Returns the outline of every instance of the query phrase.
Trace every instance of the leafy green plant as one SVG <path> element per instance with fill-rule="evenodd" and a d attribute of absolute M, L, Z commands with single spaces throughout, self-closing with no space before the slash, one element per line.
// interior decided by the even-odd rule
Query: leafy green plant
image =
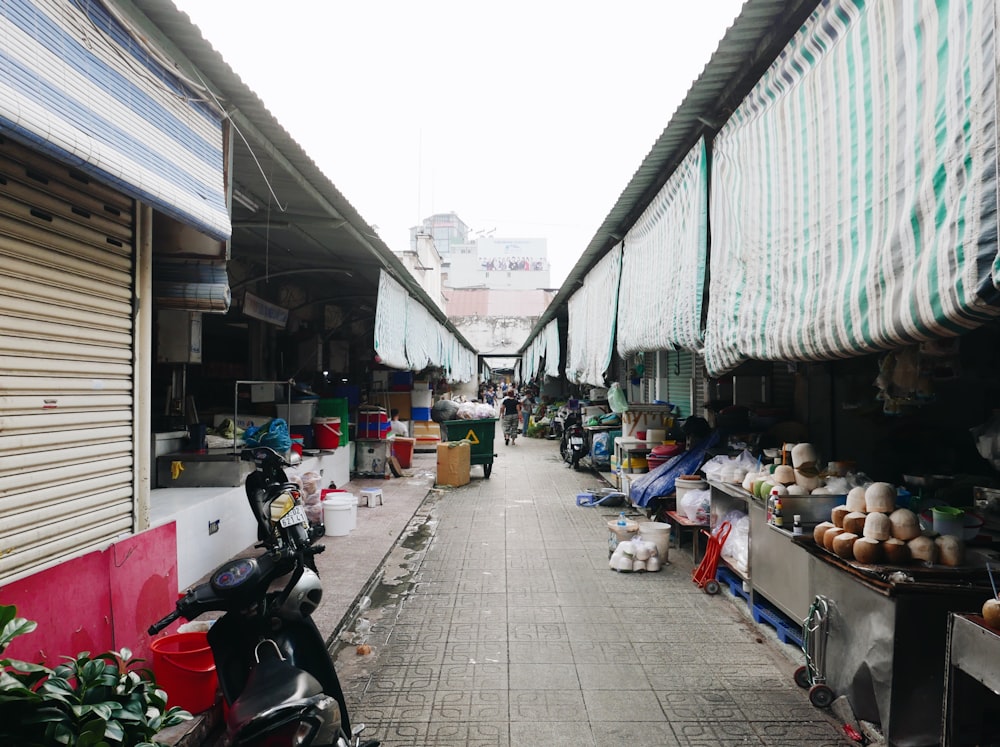
<path fill-rule="evenodd" d="M 130 650 L 125 649 L 91 656 L 90 652 L 83 652 L 54 667 L 0 657 L 0 743 L 30 747 L 50 747 L 57 744 L 72 747 L 156 747 L 152 737 L 163 729 L 190 719 L 192 714 L 177 707 L 166 708 L 167 693 L 157 688 L 152 670 L 138 667 L 142 660 L 132 658 Z M 16 637 L 35 631 L 38 623 L 16 616 L 16 607 L 0 605 L 0 655 Z"/>

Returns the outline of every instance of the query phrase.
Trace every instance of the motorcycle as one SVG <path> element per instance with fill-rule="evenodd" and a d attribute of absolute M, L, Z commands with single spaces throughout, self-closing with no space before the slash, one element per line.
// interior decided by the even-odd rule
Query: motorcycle
<path fill-rule="evenodd" d="M 257 468 L 246 477 L 245 486 L 248 501 L 257 520 L 260 556 L 235 558 L 214 571 L 207 582 L 187 590 L 176 602 L 175 610 L 148 628 L 153 636 L 178 618 L 193 620 L 212 610 L 225 613 L 210 626 L 208 636 L 223 697 L 228 707 L 223 744 L 244 747 L 378 747 L 379 741 L 360 741 L 365 725 L 352 726 L 337 673 L 324 641 L 311 616 L 322 600 L 322 590 L 314 558 L 326 548 L 312 543 L 319 532 L 309 526 L 299 486 L 288 481 L 283 468 L 291 466 L 279 453 L 266 446 L 243 450 L 241 460 L 255 462 Z"/>
<path fill-rule="evenodd" d="M 579 462 L 586 452 L 586 432 L 583 427 L 581 413 L 573 411 L 569 413 L 563 421 L 563 430 L 560 443 L 560 451 L 565 462 L 575 470 L 579 469 Z"/>

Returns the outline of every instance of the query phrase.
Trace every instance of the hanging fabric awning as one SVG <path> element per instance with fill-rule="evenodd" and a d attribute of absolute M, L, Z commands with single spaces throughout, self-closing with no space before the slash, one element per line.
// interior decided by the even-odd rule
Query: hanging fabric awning
<path fill-rule="evenodd" d="M 439 357 L 438 334 L 439 323 L 432 318 L 429 311 L 418 301 L 409 296 L 407 300 L 405 345 L 408 368 L 414 371 L 420 371 L 432 365 L 441 365 L 444 361 Z"/>
<path fill-rule="evenodd" d="M 473 380 L 476 372 L 476 353 L 462 345 L 451 331 L 435 319 L 428 309 L 409 295 L 404 287 L 383 270 L 380 274 L 377 306 L 375 315 L 374 348 L 383 364 L 394 369 L 420 371 L 429 367 L 442 368 L 449 381 L 462 382 Z"/>
<path fill-rule="evenodd" d="M 574 383 L 604 386 L 604 374 L 610 366 L 614 346 L 615 326 L 621 270 L 622 244 L 619 243 L 593 266 L 585 278 L 583 286 L 568 300 L 569 330 L 566 375 Z"/>
<path fill-rule="evenodd" d="M 707 259 L 708 176 L 705 140 L 701 138 L 625 236 L 622 264 L 621 292 L 622 302 L 618 305 L 617 346 L 619 356 L 624 357 L 640 352 L 678 348 L 697 351 L 702 345 L 702 310 Z"/>
<path fill-rule="evenodd" d="M 29 142 L 59 160 L 221 241 L 230 238 L 231 229 L 224 182 L 222 112 L 201 102 L 202 94 L 194 91 L 161 64 L 145 38 L 125 27 L 103 2 L 67 2 L 63 0 L 9 0 L 0 6 L 0 131 Z"/>
<path fill-rule="evenodd" d="M 406 355 L 406 327 L 408 295 L 404 287 L 383 270 L 380 274 L 374 329 L 374 349 L 385 366 L 401 370 L 408 370 L 408 361 Z"/>
<path fill-rule="evenodd" d="M 913 3 L 835 0 L 821 3 L 714 140 L 711 201 L 712 253 L 705 359 L 710 376 L 730 370 L 745 359 L 816 360 L 853 356 L 933 338 L 960 334 L 995 317 L 1000 260 L 997 250 L 996 3 L 965 0 Z"/>
<path fill-rule="evenodd" d="M 559 376 L 559 365 L 561 352 L 557 319 L 553 319 L 546 326 L 540 336 L 545 339 L 544 346 L 544 368 L 540 369 L 539 373 L 552 378 Z"/>

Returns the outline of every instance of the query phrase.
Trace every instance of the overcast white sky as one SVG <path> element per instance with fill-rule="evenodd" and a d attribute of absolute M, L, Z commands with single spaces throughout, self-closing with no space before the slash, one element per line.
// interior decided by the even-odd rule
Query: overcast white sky
<path fill-rule="evenodd" d="M 501 4 L 469 0 L 281 0 L 174 0 L 222 56 L 392 249 L 407 248 L 410 228 L 435 212 L 454 212 L 475 231 L 494 231 L 497 237 L 546 237 L 554 287 L 561 285 L 739 12 L 743 0 L 579 0 L 509 0 Z"/>

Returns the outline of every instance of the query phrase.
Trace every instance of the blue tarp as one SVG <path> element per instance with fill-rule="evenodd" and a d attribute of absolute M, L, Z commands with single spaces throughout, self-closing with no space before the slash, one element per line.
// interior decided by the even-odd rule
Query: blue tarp
<path fill-rule="evenodd" d="M 707 450 L 716 445 L 720 437 L 718 432 L 713 432 L 709 437 L 690 450 L 677 455 L 655 469 L 635 480 L 631 485 L 629 495 L 634 504 L 645 507 L 655 498 L 669 495 L 675 491 L 675 483 L 678 476 L 693 473 L 701 466 L 704 461 Z"/>

